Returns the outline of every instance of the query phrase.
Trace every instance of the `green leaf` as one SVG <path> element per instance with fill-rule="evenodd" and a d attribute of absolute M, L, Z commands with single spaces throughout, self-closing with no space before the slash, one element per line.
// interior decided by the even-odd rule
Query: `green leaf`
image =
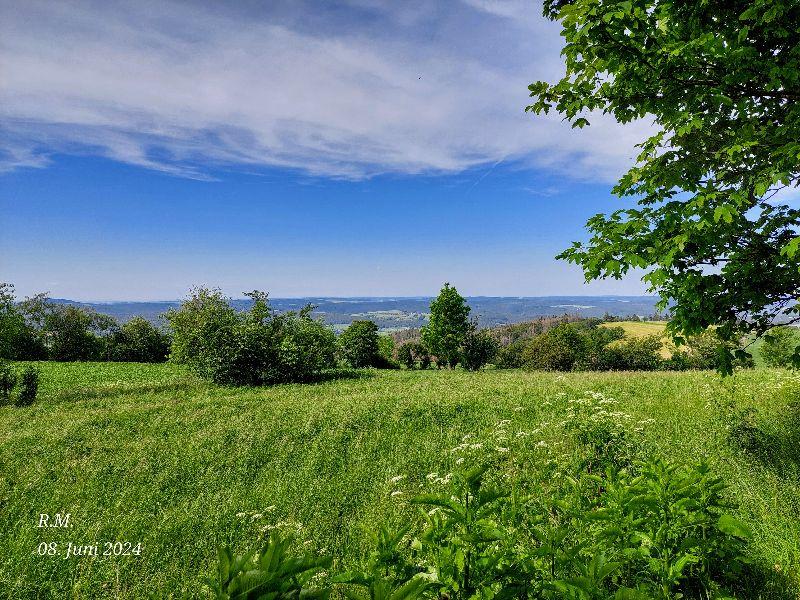
<path fill-rule="evenodd" d="M 744 540 L 750 540 L 752 537 L 752 533 L 748 526 L 739 520 L 727 514 L 723 514 L 719 518 L 717 526 L 720 531 L 729 535 L 740 538 Z"/>

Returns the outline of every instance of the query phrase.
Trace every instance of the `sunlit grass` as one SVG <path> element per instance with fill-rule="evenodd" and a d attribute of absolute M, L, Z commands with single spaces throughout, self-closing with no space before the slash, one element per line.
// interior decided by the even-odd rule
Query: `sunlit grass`
<path fill-rule="evenodd" d="M 452 450 L 467 433 L 488 439 L 499 420 L 508 420 L 512 429 L 531 433 L 521 464 L 537 469 L 535 445 L 565 443 L 564 432 L 553 425 L 563 419 L 567 401 L 594 390 L 619 400 L 620 407 L 645 425 L 642 435 L 651 452 L 686 462 L 706 459 L 731 485 L 730 494 L 741 506 L 734 512 L 755 530 L 754 557 L 759 564 L 787 575 L 787 586 L 800 586 L 800 467 L 789 460 L 766 461 L 731 447 L 726 441 L 728 424 L 713 407 L 716 399 L 734 398 L 740 406 L 754 406 L 766 427 L 782 427 L 789 402 L 800 394 L 800 375 L 769 369 L 745 372 L 725 380 L 710 372 L 662 373 L 572 373 L 392 371 L 310 385 L 288 385 L 269 388 L 221 388 L 201 382 L 179 367 L 167 365 L 42 364 L 42 397 L 32 408 L 0 408 L 0 587 L 0 597 L 143 598 L 151 591 L 184 591 L 197 596 L 203 578 L 214 565 L 216 545 L 225 542 L 241 550 L 243 544 L 256 543 L 265 528 L 279 522 L 315 547 L 352 561 L 365 551 L 371 527 L 396 519 L 411 510 L 399 495 L 393 498 L 391 478 L 403 474 L 406 489 L 427 485 L 427 473 L 446 473 L 454 467 Z M 57 559 L 34 554 L 40 541 L 87 543 L 104 540 L 142 542 L 142 557 Z M 65 530 L 35 528 L 39 513 L 71 512 L 73 528 Z"/>

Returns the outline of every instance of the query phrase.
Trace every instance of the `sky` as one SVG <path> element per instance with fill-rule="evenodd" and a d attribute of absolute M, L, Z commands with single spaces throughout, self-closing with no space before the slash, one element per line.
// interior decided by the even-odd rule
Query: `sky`
<path fill-rule="evenodd" d="M 217 2 L 49 2 L 0 0 L 0 280 L 15 283 L 19 297 L 47 290 L 54 296 L 85 300 L 147 300 L 183 298 L 192 285 L 215 285 L 234 297 L 255 287 L 274 296 L 433 296 L 446 280 L 466 295 L 511 296 L 644 293 L 637 276 L 586 285 L 579 269 L 553 258 L 574 240 L 586 239 L 585 219 L 630 203 L 611 196 L 612 183 L 632 164 L 636 145 L 651 129 L 646 121 L 621 126 L 605 115 L 590 115 L 591 127 L 574 130 L 557 115 L 535 116 L 524 113 L 531 81 L 556 79 L 563 74 L 559 28 L 542 17 L 540 3 L 520 0 L 377 1 L 311 2 L 306 0 Z"/>

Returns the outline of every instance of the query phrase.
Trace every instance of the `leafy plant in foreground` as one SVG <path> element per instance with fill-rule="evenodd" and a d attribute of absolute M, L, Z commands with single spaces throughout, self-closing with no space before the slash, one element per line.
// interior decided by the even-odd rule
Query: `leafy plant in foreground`
<path fill-rule="evenodd" d="M 327 598 L 329 590 L 325 588 L 316 589 L 311 586 L 311 578 L 321 570 L 330 566 L 331 560 L 327 557 L 314 557 L 306 555 L 294 555 L 290 553 L 291 538 L 282 538 L 278 532 L 273 530 L 264 548 L 258 553 L 252 551 L 242 556 L 234 556 L 229 547 L 220 547 L 218 551 L 217 579 L 209 579 L 208 583 L 218 600 L 295 600 L 301 598 L 311 600 Z"/>
<path fill-rule="evenodd" d="M 408 561 L 399 547 L 401 542 L 408 532 L 409 527 L 394 531 L 382 525 L 377 531 L 377 540 L 376 549 L 371 553 L 365 570 L 361 572 L 347 572 L 333 578 L 334 583 L 344 584 L 337 589 L 345 596 L 351 600 L 412 600 L 423 597 L 437 585 L 434 579 L 427 573 L 422 573 Z"/>
<path fill-rule="evenodd" d="M 485 486 L 484 479 L 488 466 L 476 466 L 454 476 L 451 487 L 445 494 L 428 494 L 415 497 L 410 502 L 432 508 L 425 516 L 426 526 L 419 538 L 419 545 L 432 563 L 443 591 L 451 598 L 466 599 L 474 596 L 491 597 L 499 589 L 504 559 L 503 542 L 508 536 L 499 517 L 501 500 L 507 496 L 508 492 Z"/>

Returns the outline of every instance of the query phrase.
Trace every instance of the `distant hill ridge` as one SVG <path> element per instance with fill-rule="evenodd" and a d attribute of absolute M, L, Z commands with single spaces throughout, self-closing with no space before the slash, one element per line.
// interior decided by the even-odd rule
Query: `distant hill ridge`
<path fill-rule="evenodd" d="M 584 317 L 601 317 L 607 314 L 619 317 L 636 315 L 643 317 L 655 314 L 657 298 L 652 296 L 550 296 L 528 297 L 497 297 L 477 296 L 467 298 L 473 316 L 477 318 L 481 327 L 489 327 L 526 322 L 542 317 L 557 316 L 566 314 Z M 308 297 L 304 298 L 270 298 L 271 305 L 278 311 L 298 310 L 309 303 L 317 306 L 313 314 L 340 330 L 354 320 L 365 319 L 373 320 L 383 331 L 395 331 L 421 327 L 427 322 L 429 307 L 432 297 Z M 123 323 L 139 315 L 153 322 L 159 322 L 161 316 L 169 309 L 179 307 L 182 301 L 156 301 L 82 302 L 65 299 L 53 299 L 54 302 L 76 304 L 114 317 Z M 250 305 L 250 299 L 233 299 L 232 305 L 245 311 Z"/>

